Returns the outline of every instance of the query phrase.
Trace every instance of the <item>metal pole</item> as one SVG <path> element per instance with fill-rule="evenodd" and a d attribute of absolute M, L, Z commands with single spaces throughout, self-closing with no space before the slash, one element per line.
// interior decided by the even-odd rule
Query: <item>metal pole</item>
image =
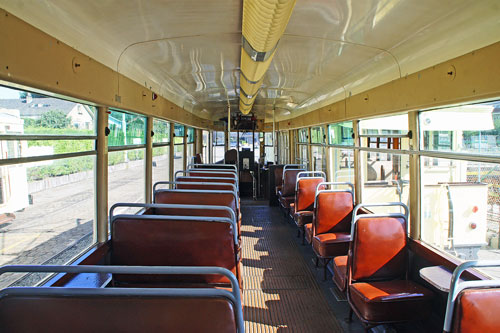
<path fill-rule="evenodd" d="M 106 134 L 106 130 L 108 127 L 108 107 L 98 107 L 97 114 L 97 133 L 96 150 L 97 150 L 95 178 L 95 221 L 94 225 L 95 229 L 94 236 L 94 241 L 101 243 L 108 241 L 108 158 L 108 139 Z"/>
<path fill-rule="evenodd" d="M 170 122 L 169 124 L 170 128 L 169 134 L 170 139 L 170 143 L 169 164 L 169 180 L 174 180 L 174 160 L 175 154 L 174 135 L 174 123 Z"/>
<path fill-rule="evenodd" d="M 145 164 L 145 203 L 152 203 L 152 170 L 153 148 L 152 140 L 153 124 L 153 117 L 147 117 L 146 136 L 146 141 Z"/>

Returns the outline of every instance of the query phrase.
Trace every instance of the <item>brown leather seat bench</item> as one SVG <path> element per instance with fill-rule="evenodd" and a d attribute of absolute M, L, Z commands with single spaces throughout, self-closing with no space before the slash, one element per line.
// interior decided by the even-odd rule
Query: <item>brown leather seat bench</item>
<path fill-rule="evenodd" d="M 212 289 L 196 289 L 140 288 L 136 289 L 122 288 L 87 288 L 83 289 L 48 287 L 26 287 L 8 288 L 0 291 L 0 326 L 3 332 L 17 333 L 22 332 L 151 332 L 243 332 L 243 319 L 240 292 L 236 279 L 226 270 L 211 267 L 200 269 L 193 267 L 151 267 L 155 275 L 175 274 L 185 276 L 195 274 L 222 274 L 231 284 L 231 291 Z M 139 267 L 89 266 L 55 266 L 53 270 L 44 270 L 45 266 L 40 266 L 43 272 L 100 272 L 142 274 L 149 268 Z M 27 267 L 32 271 L 38 271 L 36 267 Z M 9 271 L 9 266 L 1 268 Z M 197 320 L 192 320 L 194 314 Z"/>
<path fill-rule="evenodd" d="M 498 332 L 500 328 L 500 280 L 481 280 L 460 282 L 460 277 L 463 272 L 469 268 L 482 267 L 500 267 L 500 260 L 489 261 L 471 261 L 463 263 L 456 268 L 454 273 L 449 292 L 443 331 L 446 332 L 465 333 L 480 332 L 489 333 Z"/>
<path fill-rule="evenodd" d="M 237 195 L 234 191 L 212 190 L 191 190 L 187 189 L 175 190 L 162 189 L 154 191 L 153 203 L 172 204 L 208 205 L 226 206 L 232 208 L 238 218 L 238 234 L 240 234 L 241 226 L 241 216 L 239 208 L 239 199 Z"/>
<path fill-rule="evenodd" d="M 300 169 L 289 169 L 285 168 L 283 174 L 283 180 L 281 189 L 278 193 L 279 200 L 281 208 L 284 209 L 285 214 L 288 214 L 291 204 L 295 202 L 295 189 L 297 177 L 298 173 L 306 170 Z"/>
<path fill-rule="evenodd" d="M 110 216 L 111 222 L 111 250 L 110 261 L 111 265 L 162 266 L 214 266 L 226 268 L 230 271 L 241 281 L 241 273 L 238 238 L 236 232 L 237 227 L 234 218 L 220 217 L 165 215 L 113 215 L 111 210 Z M 164 277 L 150 276 L 123 276 L 115 275 L 113 281 L 117 285 L 150 284 L 200 284 L 225 285 L 229 282 L 223 277 L 215 275 L 182 277 L 168 276 L 167 282 Z M 196 210 L 214 215 L 218 208 L 220 213 L 226 207 L 222 206 L 208 212 L 205 207 L 199 207 L 192 205 L 188 207 L 176 208 L 180 205 L 168 205 L 153 209 L 165 213 L 178 213 L 189 208 L 191 212 Z"/>
<path fill-rule="evenodd" d="M 385 323 L 418 320 L 425 319 L 430 314 L 433 295 L 431 291 L 408 279 L 408 209 L 404 204 L 398 203 L 383 204 L 357 205 L 353 213 L 353 222 L 348 260 L 347 293 L 348 302 L 351 308 L 350 317 L 351 319 L 353 311 L 365 326 L 369 327 Z M 395 205 L 404 207 L 406 213 L 372 214 L 358 215 L 357 211 L 362 207 L 373 206 L 392 206 Z"/>
<path fill-rule="evenodd" d="M 324 278 L 326 281 L 327 267 L 328 263 L 335 257 L 347 254 L 349 247 L 352 216 L 354 205 L 354 187 L 351 183 L 341 182 L 327 182 L 320 184 L 324 187 L 332 186 L 332 189 L 320 189 L 316 192 L 316 196 L 312 229 L 312 242 L 313 250 L 317 258 L 317 263 L 321 259 L 324 269 Z M 346 189 L 333 189 L 335 187 L 347 187 Z"/>
<path fill-rule="evenodd" d="M 294 204 L 290 206 L 290 215 L 299 229 L 298 230 L 298 236 L 302 235 L 302 244 L 304 244 L 305 236 L 305 225 L 312 223 L 315 195 L 319 184 L 326 181 L 326 175 L 322 172 L 299 172 L 297 176 L 295 200 Z"/>

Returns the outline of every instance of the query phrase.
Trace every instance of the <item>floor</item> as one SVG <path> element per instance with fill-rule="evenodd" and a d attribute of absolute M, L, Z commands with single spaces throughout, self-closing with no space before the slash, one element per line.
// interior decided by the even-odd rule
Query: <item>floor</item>
<path fill-rule="evenodd" d="M 363 332 L 361 325 L 356 319 L 349 325 L 345 320 L 348 313 L 347 302 L 337 300 L 330 289 L 334 287 L 330 277 L 323 283 L 323 269 L 314 267 L 312 251 L 309 246 L 302 246 L 296 235 L 296 228 L 287 222 L 278 207 L 269 207 L 266 201 L 242 200 L 242 207 L 243 279 L 244 285 L 243 292 L 245 327 L 247 332 Z"/>

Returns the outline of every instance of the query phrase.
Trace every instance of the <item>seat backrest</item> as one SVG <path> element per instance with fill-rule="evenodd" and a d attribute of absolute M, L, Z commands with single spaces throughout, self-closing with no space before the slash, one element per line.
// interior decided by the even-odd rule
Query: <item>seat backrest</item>
<path fill-rule="evenodd" d="M 460 292 L 455 305 L 453 319 L 453 332 L 461 333 L 484 332 L 498 332 L 500 328 L 500 288 L 490 288 L 488 289 L 467 289 Z"/>
<path fill-rule="evenodd" d="M 238 277 L 235 240 L 235 231 L 230 223 L 212 221 L 213 219 L 194 218 L 190 219 L 178 219 L 159 216 L 137 215 L 133 216 L 119 215 L 112 220 L 111 237 L 111 265 L 140 266 L 214 266 L 223 267 L 229 270 Z M 154 282 L 175 282 L 212 283 L 216 284 L 229 282 L 226 277 L 217 275 L 202 275 L 182 276 L 182 280 L 177 276 L 158 276 L 114 275 L 115 280 L 123 283 Z"/>
<path fill-rule="evenodd" d="M 297 178 L 297 188 L 295 206 L 295 211 L 312 211 L 314 205 L 315 195 L 317 187 L 320 183 L 325 181 L 325 179 L 321 177 L 306 177 L 302 178 Z"/>
<path fill-rule="evenodd" d="M 226 183 L 238 185 L 235 183 L 237 183 L 235 179 L 234 178 L 216 177 L 207 177 L 203 176 L 203 177 L 180 176 L 176 178 L 177 183 L 178 182 L 211 182 Z"/>
<path fill-rule="evenodd" d="M 197 164 L 202 164 L 202 157 L 200 153 L 197 153 L 194 157 L 194 163 Z"/>
<path fill-rule="evenodd" d="M 188 174 L 189 176 L 194 177 L 206 177 L 213 178 L 211 177 L 222 178 L 227 178 L 236 179 L 235 173 L 231 171 L 223 171 L 219 172 L 214 170 L 215 171 L 198 171 L 190 170 Z"/>
<path fill-rule="evenodd" d="M 281 191 L 283 196 L 294 196 L 295 194 L 295 189 L 296 185 L 297 175 L 300 172 L 305 170 L 302 169 L 288 169 L 284 171 L 283 176 L 283 180 L 282 189 Z"/>
<path fill-rule="evenodd" d="M 279 165 L 281 166 L 276 166 L 274 169 L 274 175 L 275 187 L 280 186 L 282 185 L 283 177 L 283 165 Z"/>
<path fill-rule="evenodd" d="M 203 182 L 176 182 L 175 187 L 178 189 L 191 189 L 212 190 L 219 190 L 236 191 L 235 186 L 229 183 L 223 183 Z"/>
<path fill-rule="evenodd" d="M 237 216 L 239 214 L 237 202 L 234 194 L 227 191 L 223 192 L 218 191 L 208 192 L 185 191 L 165 190 L 157 190 L 154 195 L 154 202 L 164 204 L 185 204 L 226 206 L 233 209 Z"/>
<path fill-rule="evenodd" d="M 348 191 L 320 191 L 317 195 L 313 221 L 313 231 L 314 235 L 332 232 L 350 232 L 351 227 L 352 215 L 354 206 L 352 193 Z"/>
<path fill-rule="evenodd" d="M 350 245 L 350 266 L 349 270 L 351 275 L 351 280 L 381 280 L 401 277 L 406 273 L 407 267 L 407 231 L 406 220 L 404 217 L 388 216 L 382 216 L 374 214 L 359 215 L 353 227 L 352 241 Z"/>

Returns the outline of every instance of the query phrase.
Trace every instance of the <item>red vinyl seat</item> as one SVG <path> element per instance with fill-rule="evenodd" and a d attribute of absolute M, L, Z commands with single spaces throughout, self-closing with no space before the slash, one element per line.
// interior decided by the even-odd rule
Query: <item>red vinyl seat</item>
<path fill-rule="evenodd" d="M 494 288 L 490 289 L 467 289 L 463 291 L 458 295 L 453 318 L 453 327 L 452 332 L 461 333 L 470 333 L 474 332 L 489 333 L 498 332 L 500 328 L 500 288 Z"/>
<path fill-rule="evenodd" d="M 364 325 L 369 327 L 384 323 L 418 320 L 426 318 L 430 313 L 433 295 L 431 291 L 408 279 L 407 216 L 400 214 L 391 214 L 386 216 L 368 214 L 355 217 L 354 233 L 349 252 L 348 267 L 347 296 L 352 312 L 356 313 Z"/>
<path fill-rule="evenodd" d="M 296 188 L 295 201 L 294 205 L 290 207 L 290 215 L 299 229 L 299 237 L 302 232 L 302 242 L 304 245 L 305 233 L 305 225 L 311 223 L 312 223 L 314 205 L 316 190 L 319 184 L 326 180 L 322 177 L 306 177 L 297 179 Z"/>
<path fill-rule="evenodd" d="M 283 166 L 276 166 L 274 170 L 275 189 L 275 192 L 277 196 L 279 195 L 279 191 L 280 191 L 282 187 L 283 175 Z"/>
<path fill-rule="evenodd" d="M 313 231 L 313 225 L 312 223 L 310 224 L 306 224 L 304 227 L 305 235 L 305 239 L 308 244 L 310 244 L 312 243 Z"/>
<path fill-rule="evenodd" d="M 295 189 L 297 177 L 298 173 L 305 170 L 299 169 L 286 169 L 283 174 L 283 182 L 281 190 L 278 193 L 280 205 L 285 211 L 287 214 L 290 207 L 290 204 L 295 202 Z"/>
<path fill-rule="evenodd" d="M 349 248 L 352 214 L 354 206 L 352 192 L 348 190 L 343 191 L 335 190 L 319 191 L 317 195 L 312 228 L 313 233 L 312 238 L 312 244 L 315 255 L 323 262 L 324 272 L 324 279 L 326 279 L 327 269 L 327 265 L 334 257 L 346 255 Z"/>
<path fill-rule="evenodd" d="M 149 215 L 124 216 L 118 215 L 112 220 L 111 237 L 111 256 L 110 261 L 112 265 L 139 266 L 212 266 L 223 267 L 231 271 L 241 282 L 240 265 L 240 260 L 232 226 L 230 223 L 206 221 L 195 217 L 187 220 L 175 219 L 148 219 Z M 146 275 L 142 276 L 132 275 L 121 275 L 113 274 L 113 282 L 120 285 L 149 284 L 157 284 L 162 285 L 168 283 L 225 285 L 229 283 L 226 277 L 217 275 L 167 276 Z"/>
<path fill-rule="evenodd" d="M 336 285 L 341 292 L 345 292 L 346 288 L 347 276 L 347 266 L 348 256 L 346 255 L 344 256 L 338 256 L 333 259 L 333 280 Z"/>

